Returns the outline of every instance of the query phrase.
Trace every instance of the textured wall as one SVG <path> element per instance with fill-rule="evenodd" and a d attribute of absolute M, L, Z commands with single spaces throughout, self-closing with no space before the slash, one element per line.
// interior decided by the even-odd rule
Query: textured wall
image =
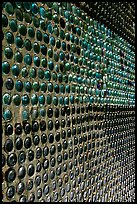
<path fill-rule="evenodd" d="M 61 3 L 56 2 L 44 3 L 39 2 L 35 3 L 28 3 L 17 2 L 13 3 L 3 3 L 2 16 L 2 29 L 3 33 L 2 46 L 2 76 L 3 80 L 2 91 L 2 125 L 3 129 L 2 138 L 2 170 L 3 178 L 2 187 L 3 201 L 18 201 L 22 202 L 31 201 L 103 201 L 134 201 L 135 171 L 135 98 L 135 89 L 134 85 L 135 77 L 135 56 L 134 47 L 107 28 L 91 18 L 79 8 L 70 3 Z"/>
<path fill-rule="evenodd" d="M 113 1 L 107 2 L 100 2 L 96 1 L 90 2 L 92 1 L 88 2 L 76 2 L 76 5 L 81 7 L 81 9 L 85 11 L 88 15 L 97 20 L 102 24 L 106 24 L 104 25 L 106 26 L 125 40 L 129 42 L 135 49 L 134 44 L 135 46 L 135 31 L 134 27 L 135 19 L 135 2 L 111 2 Z"/>

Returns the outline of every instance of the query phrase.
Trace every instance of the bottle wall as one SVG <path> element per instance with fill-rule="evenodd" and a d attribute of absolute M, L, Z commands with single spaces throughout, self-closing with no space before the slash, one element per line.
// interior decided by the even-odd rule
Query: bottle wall
<path fill-rule="evenodd" d="M 60 3 L 58 2 L 13 2 L 15 3 L 4 2 L 2 10 L 2 131 L 2 196 L 3 202 L 7 201 L 26 202 L 42 202 L 59 201 L 61 202 L 76 201 L 122 202 L 126 201 L 131 202 L 135 200 L 135 53 L 133 45 L 102 23 L 94 18 L 90 17 L 84 10 L 74 4 L 65 2 Z"/>

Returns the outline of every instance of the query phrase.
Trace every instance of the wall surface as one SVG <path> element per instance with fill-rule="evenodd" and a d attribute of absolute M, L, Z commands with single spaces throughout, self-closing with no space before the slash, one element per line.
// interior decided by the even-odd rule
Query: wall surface
<path fill-rule="evenodd" d="M 65 202 L 71 201 L 78 202 L 89 201 L 109 202 L 134 201 L 135 197 L 135 85 L 135 55 L 134 46 L 124 39 L 102 24 L 88 16 L 81 8 L 72 3 L 46 2 L 13 2 L 15 3 L 4 2 L 2 10 L 2 128 L 2 174 L 3 178 L 2 187 L 3 202 L 9 201 L 24 202 L 45 202 L 56 201 Z"/>

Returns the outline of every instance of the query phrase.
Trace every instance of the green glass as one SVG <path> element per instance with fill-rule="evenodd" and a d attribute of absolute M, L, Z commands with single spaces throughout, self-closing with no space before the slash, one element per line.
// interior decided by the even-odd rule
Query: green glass
<path fill-rule="evenodd" d="M 131 18 L 134 14 L 133 2 L 127 3 L 112 4 L 100 2 L 27 2 L 2 2 L 2 9 L 2 131 L 2 201 L 23 202 L 65 202 L 70 201 L 109 202 L 134 201 L 134 169 L 133 165 L 135 157 L 134 152 L 135 140 L 134 127 L 135 87 L 135 47 L 127 42 L 132 40 L 134 33 L 130 25 Z M 117 33 L 124 32 L 124 37 L 115 34 L 113 25 L 114 21 L 117 26 Z M 124 23 L 119 27 L 119 20 Z M 126 187 L 129 191 L 122 191 Z"/>

